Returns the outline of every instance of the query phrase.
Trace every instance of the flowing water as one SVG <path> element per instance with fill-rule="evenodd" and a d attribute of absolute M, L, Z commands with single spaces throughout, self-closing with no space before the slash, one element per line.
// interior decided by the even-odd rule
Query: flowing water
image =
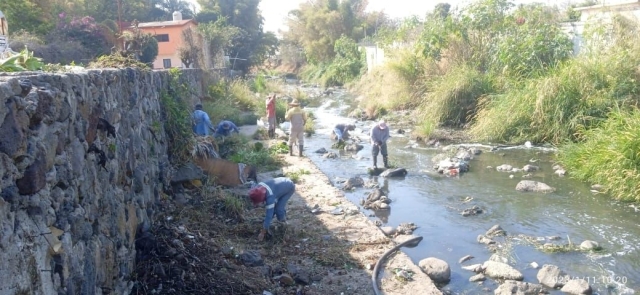
<path fill-rule="evenodd" d="M 491 290 L 498 286 L 490 279 L 480 285 L 467 281 L 474 273 L 461 269 L 458 260 L 465 255 L 475 256 L 465 265 L 485 262 L 492 254 L 486 247 L 476 241 L 477 236 L 484 233 L 495 224 L 499 224 L 511 236 L 524 235 L 538 238 L 543 244 L 545 237 L 560 236 L 559 244 L 579 244 L 585 240 L 597 241 L 603 250 L 596 253 L 574 251 L 549 253 L 540 251 L 530 242 L 520 239 L 509 239 L 500 251 L 525 277 L 524 281 L 537 283 L 536 275 L 539 270 L 532 267 L 531 263 L 556 265 L 572 277 L 584 278 L 591 284 L 595 294 L 637 294 L 635 290 L 640 291 L 640 208 L 633 205 L 616 202 L 604 195 L 591 193 L 589 185 L 553 173 L 553 151 L 537 148 L 524 148 L 502 149 L 492 152 L 484 152 L 470 161 L 470 171 L 458 177 L 445 177 L 434 172 L 431 158 L 442 150 L 418 145 L 407 137 L 395 133 L 394 126 L 390 125 L 392 137 L 388 143 L 390 161 L 394 166 L 406 168 L 410 173 L 403 179 L 385 179 L 367 175 L 367 168 L 371 166 L 370 145 L 364 140 L 364 149 L 356 153 L 340 152 L 340 159 L 327 159 L 313 152 L 321 148 L 329 150 L 333 142 L 330 138 L 333 126 L 340 122 L 354 122 L 341 114 L 346 107 L 341 100 L 349 96 L 343 93 L 333 97 L 334 101 L 317 108 L 306 108 L 315 114 L 316 135 L 305 139 L 305 154 L 338 186 L 337 180 L 356 176 L 379 182 L 392 201 L 388 214 L 362 209 L 365 214 L 380 220 L 387 226 L 396 226 L 404 222 L 414 222 L 418 227 L 414 234 L 425 237 L 418 247 L 404 250 L 416 264 L 426 257 L 435 257 L 446 261 L 452 269 L 451 282 L 444 287 L 455 294 L 471 294 L 486 293 L 486 286 Z M 522 178 L 522 173 L 506 173 L 487 168 L 507 164 L 522 168 L 531 161 L 542 168 L 529 179 L 543 182 L 555 188 L 553 193 L 523 193 L 515 190 L 515 186 Z M 356 204 L 372 190 L 360 188 L 345 195 Z M 463 217 L 459 211 L 476 205 L 485 211 L 477 216 Z M 363 139 L 373 122 L 357 122 L 356 135 Z M 562 294 L 558 291 L 551 290 L 551 294 Z"/>

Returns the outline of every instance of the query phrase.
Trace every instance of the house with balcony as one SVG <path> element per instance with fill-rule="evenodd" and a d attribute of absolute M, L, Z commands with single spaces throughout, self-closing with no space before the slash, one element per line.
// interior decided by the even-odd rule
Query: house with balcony
<path fill-rule="evenodd" d="M 158 42 L 158 55 L 153 63 L 153 69 L 179 68 L 187 68 L 181 60 L 179 50 L 184 45 L 183 32 L 188 29 L 195 31 L 197 27 L 197 22 L 193 19 L 183 20 L 181 12 L 174 12 L 172 21 L 163 21 L 139 23 L 137 28 L 145 33 L 149 33 L 155 37 Z"/>

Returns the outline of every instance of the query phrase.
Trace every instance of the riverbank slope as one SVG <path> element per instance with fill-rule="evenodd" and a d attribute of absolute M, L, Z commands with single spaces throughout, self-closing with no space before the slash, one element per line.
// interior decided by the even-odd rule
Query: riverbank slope
<path fill-rule="evenodd" d="M 284 237 L 275 232 L 274 237 L 277 241 L 269 241 L 260 247 L 264 250 L 279 251 L 283 250 L 287 252 L 291 246 L 302 251 L 286 253 L 286 257 L 272 257 L 278 259 L 302 262 L 303 268 L 323 275 L 314 277 L 316 280 L 306 287 L 306 294 L 373 294 L 371 278 L 373 267 L 377 261 L 385 252 L 407 238 L 395 240 L 386 237 L 377 226 L 359 211 L 357 207 L 347 199 L 342 191 L 332 185 L 329 179 L 308 158 L 287 155 L 282 158 L 286 164 L 281 171 L 285 175 L 295 174 L 300 176 L 296 186 L 296 192 L 288 204 L 288 227 Z M 380 289 L 386 294 L 442 294 L 429 277 L 422 272 L 404 253 L 398 252 L 385 262 L 380 274 Z M 403 269 L 412 275 L 410 280 L 401 280 L 395 276 L 395 271 Z M 252 126 L 243 126 L 242 133 L 252 135 L 256 129 Z M 251 214 L 257 221 L 264 210 L 253 210 Z M 279 171 L 261 174 L 261 179 L 276 176 Z M 343 214 L 333 214 L 336 207 L 343 208 Z M 270 263 L 268 255 L 266 263 Z"/>

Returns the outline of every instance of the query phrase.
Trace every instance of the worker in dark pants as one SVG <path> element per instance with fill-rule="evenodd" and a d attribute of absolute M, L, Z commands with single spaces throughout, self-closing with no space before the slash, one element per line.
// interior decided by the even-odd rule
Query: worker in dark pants
<path fill-rule="evenodd" d="M 377 124 L 373 126 L 370 132 L 370 138 L 372 146 L 373 169 L 377 169 L 377 157 L 380 152 L 383 158 L 384 168 L 388 168 L 388 162 L 387 141 L 390 136 L 388 127 L 386 124 L 385 120 L 381 120 Z"/>

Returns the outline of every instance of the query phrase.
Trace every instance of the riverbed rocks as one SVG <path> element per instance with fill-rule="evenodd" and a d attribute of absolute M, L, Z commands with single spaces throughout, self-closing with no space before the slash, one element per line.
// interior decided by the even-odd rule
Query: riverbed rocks
<path fill-rule="evenodd" d="M 380 174 L 379 176 L 386 178 L 398 178 L 405 177 L 408 173 L 406 169 L 404 168 L 393 168 L 385 170 L 381 173 Z"/>
<path fill-rule="evenodd" d="M 327 154 L 328 152 L 325 148 L 321 148 L 317 150 L 316 149 L 315 153 L 322 154 Z"/>
<path fill-rule="evenodd" d="M 464 209 L 461 213 L 462 216 L 465 217 L 478 215 L 482 213 L 484 211 L 478 206 L 476 205 L 472 206 L 472 207 Z"/>
<path fill-rule="evenodd" d="M 555 191 L 556 190 L 552 187 L 544 183 L 536 181 L 530 180 L 522 180 L 517 184 L 515 189 L 518 191 L 525 192 L 534 192 L 547 193 Z"/>
<path fill-rule="evenodd" d="M 561 291 L 567 294 L 578 295 L 589 295 L 593 292 L 591 287 L 587 281 L 583 279 L 570 279 L 561 289 Z"/>
<path fill-rule="evenodd" d="M 323 158 L 332 159 L 336 159 L 340 156 L 334 152 L 328 152 L 323 155 Z"/>
<path fill-rule="evenodd" d="M 555 174 L 559 176 L 565 176 L 567 173 L 565 169 L 562 166 L 558 165 L 554 165 L 552 168 Z"/>
<path fill-rule="evenodd" d="M 378 188 L 377 188 L 370 192 L 366 199 L 362 201 L 363 208 L 367 209 L 378 210 L 386 210 L 390 208 L 389 204 L 391 203 L 391 200 L 387 197 L 385 192 Z"/>
<path fill-rule="evenodd" d="M 451 271 L 448 263 L 440 259 L 434 257 L 430 257 L 424 259 L 419 262 L 419 266 L 423 272 L 429 276 L 434 282 L 439 283 L 449 283 L 451 276 Z"/>
<path fill-rule="evenodd" d="M 522 273 L 511 266 L 505 263 L 493 261 L 485 261 L 482 266 L 484 269 L 484 273 L 485 275 L 495 279 L 507 280 L 511 280 L 522 281 L 524 277 Z"/>
<path fill-rule="evenodd" d="M 438 161 L 434 166 L 434 170 L 441 174 L 449 176 L 457 176 L 462 173 L 469 171 L 469 166 L 468 162 L 463 160 L 459 158 L 446 158 Z"/>
<path fill-rule="evenodd" d="M 493 225 L 485 234 L 485 235 L 490 237 L 501 236 L 506 236 L 507 233 L 506 232 L 500 225 Z"/>
<path fill-rule="evenodd" d="M 550 288 L 559 288 L 563 286 L 565 281 L 566 273 L 556 266 L 552 265 L 544 264 L 538 272 L 536 276 L 540 284 L 541 284 Z"/>
<path fill-rule="evenodd" d="M 535 295 L 544 294 L 548 293 L 542 285 L 525 282 L 518 281 L 514 280 L 505 280 L 494 292 L 495 295 L 511 295 L 515 294 L 522 295 Z"/>
<path fill-rule="evenodd" d="M 472 259 L 475 257 L 471 255 L 466 255 L 464 256 L 463 257 L 459 259 L 458 263 L 462 264 L 462 263 Z"/>
<path fill-rule="evenodd" d="M 418 228 L 418 226 L 413 223 L 406 223 L 406 222 L 398 225 L 398 226 L 396 229 L 396 233 L 400 235 L 410 235 L 412 234 L 414 230 Z"/>
<path fill-rule="evenodd" d="M 588 240 L 584 240 L 580 245 L 580 249 L 583 250 L 591 251 L 599 249 L 600 247 L 598 243 L 594 241 Z"/>
<path fill-rule="evenodd" d="M 342 189 L 345 190 L 351 190 L 357 188 L 355 187 L 360 187 L 364 186 L 364 179 L 361 178 L 363 177 L 355 176 L 357 177 L 352 177 L 348 179 L 347 180 L 342 186 Z"/>
<path fill-rule="evenodd" d="M 364 147 L 363 145 L 355 143 L 346 143 L 343 149 L 346 151 L 351 152 L 357 152 L 363 149 Z"/>

